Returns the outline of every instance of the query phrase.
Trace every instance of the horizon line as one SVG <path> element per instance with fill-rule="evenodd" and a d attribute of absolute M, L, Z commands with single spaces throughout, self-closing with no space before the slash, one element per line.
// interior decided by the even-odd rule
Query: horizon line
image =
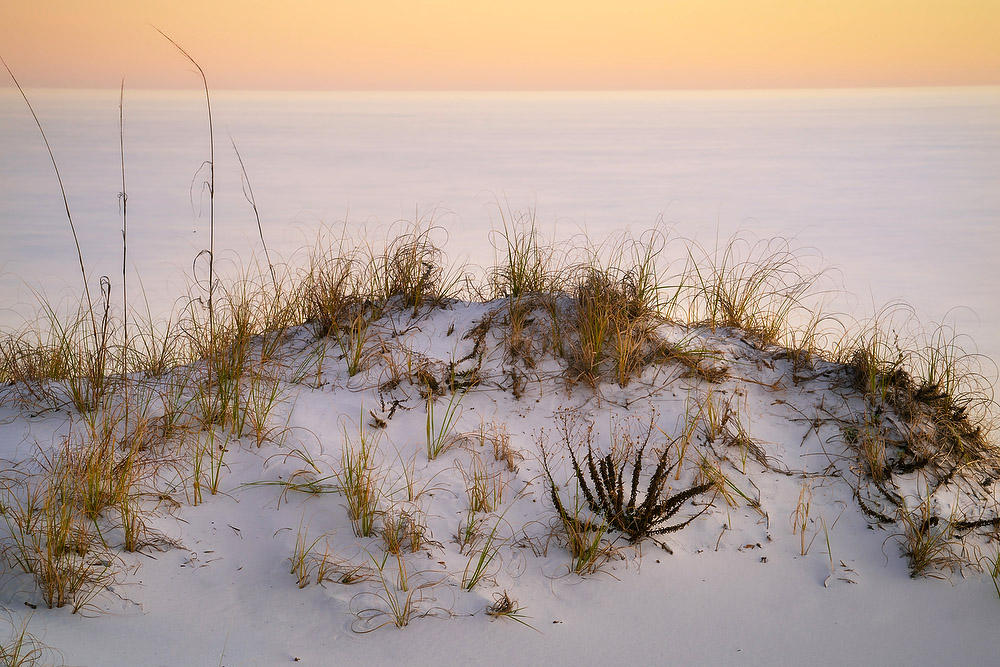
<path fill-rule="evenodd" d="M 797 91 L 910 90 L 991 88 L 1000 88 L 1000 81 L 987 83 L 860 85 L 776 86 L 762 87 L 680 87 L 658 88 L 650 87 L 628 88 L 468 88 L 252 88 L 217 86 L 210 86 L 211 91 L 282 93 L 595 93 L 720 92 L 790 92 Z M 118 91 L 119 87 L 27 85 L 24 90 L 49 91 Z M 198 86 L 167 86 L 163 87 L 138 87 L 130 90 L 149 92 L 185 92 L 203 94 L 205 90 Z M 9 84 L 3 89 L 16 92 L 16 88 Z M 127 79 L 123 80 L 128 91 Z"/>

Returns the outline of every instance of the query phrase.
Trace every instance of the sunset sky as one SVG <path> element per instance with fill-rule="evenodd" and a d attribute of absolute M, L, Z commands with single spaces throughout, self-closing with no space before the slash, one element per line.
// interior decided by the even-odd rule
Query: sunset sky
<path fill-rule="evenodd" d="M 588 89 L 747 88 L 1000 84 L 1000 0 L 627 0 L 596 2 L 588 0 L 352 0 L 294 0 L 279 3 L 256 0 L 91 0 L 0 0 L 0 53 L 30 87 L 116 87 L 123 75 L 134 88 L 187 88 L 198 84 L 190 69 L 153 28 L 155 24 L 187 48 L 205 67 L 215 88 L 258 89 Z"/>

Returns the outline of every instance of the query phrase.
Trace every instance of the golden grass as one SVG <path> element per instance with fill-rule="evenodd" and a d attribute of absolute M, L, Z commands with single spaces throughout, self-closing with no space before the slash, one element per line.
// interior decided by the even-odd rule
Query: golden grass
<path fill-rule="evenodd" d="M 469 511 L 473 513 L 487 513 L 495 511 L 501 504 L 503 500 L 503 493 L 507 483 L 504 478 L 502 470 L 490 470 L 486 463 L 477 455 L 473 454 L 468 470 L 459 464 L 459 470 L 465 482 Z"/>
<path fill-rule="evenodd" d="M 492 618 L 505 618 L 514 621 L 532 629 L 538 631 L 535 627 L 526 621 L 529 617 L 524 614 L 524 607 L 519 605 L 517 601 L 509 596 L 506 590 L 501 593 L 494 593 L 493 597 L 494 602 L 489 605 L 486 610 L 486 614 Z"/>
<path fill-rule="evenodd" d="M 495 461 L 503 463 L 509 473 L 517 473 L 517 462 L 525 459 L 524 454 L 512 445 L 508 428 L 505 424 L 495 421 L 481 425 L 479 436 L 481 446 L 489 445 Z"/>
<path fill-rule="evenodd" d="M 386 553 L 394 555 L 401 555 L 405 552 L 417 552 L 424 548 L 431 539 L 424 514 L 418 509 L 402 509 L 397 507 L 382 513 L 379 533 Z"/>
<path fill-rule="evenodd" d="M 808 307 L 807 301 L 820 275 L 805 268 L 797 251 L 785 240 L 756 241 L 744 236 L 735 236 L 726 243 L 711 250 L 692 242 L 688 247 L 689 271 L 693 292 L 689 305 L 689 319 L 704 322 L 713 327 L 732 327 L 744 331 L 765 343 L 777 343 L 788 329 L 795 314 Z"/>
<path fill-rule="evenodd" d="M 568 570 L 572 573 L 579 575 L 593 574 L 600 571 L 604 565 L 619 554 L 611 542 L 605 539 L 609 526 L 605 521 L 586 511 L 578 493 L 575 493 L 571 507 L 565 507 L 560 498 L 558 503 L 566 509 L 562 512 L 558 512 L 557 523 L 554 533 L 559 541 L 565 546 L 570 556 Z"/>
<path fill-rule="evenodd" d="M 357 438 L 353 441 L 345 430 L 341 456 L 340 468 L 336 473 L 339 491 L 346 497 L 348 514 L 357 537 L 368 537 L 374 535 L 376 530 L 376 522 L 381 513 L 381 505 L 384 495 L 385 473 L 376 461 L 379 436 L 377 430 L 373 436 L 360 425 Z"/>
<path fill-rule="evenodd" d="M 4 609 L 4 623 L 10 627 L 7 639 L 0 641 L 0 660 L 6 667 L 30 667 L 41 664 L 56 664 L 57 653 L 28 631 L 28 626 L 31 620 L 30 616 L 20 621 L 10 612 Z"/>
<path fill-rule="evenodd" d="M 950 570 L 961 565 L 962 561 L 955 538 L 954 532 L 956 508 L 953 507 L 948 516 L 938 516 L 933 509 L 933 498 L 928 492 L 923 498 L 918 498 L 916 507 L 911 509 L 906 506 L 905 501 L 899 509 L 898 517 L 902 530 L 897 536 L 908 561 L 912 577 L 924 576 L 933 577 L 942 577 L 945 570 Z"/>
<path fill-rule="evenodd" d="M 96 530 L 96 524 L 77 507 L 75 501 L 80 491 L 75 485 L 76 480 L 66 473 L 52 479 L 33 480 L 25 476 L 4 480 L 0 500 L 0 512 L 6 525 L 8 534 L 2 545 L 2 554 L 8 565 L 32 576 L 43 601 L 49 608 L 70 606 L 75 613 L 87 607 L 114 579 L 116 573 L 113 566 L 114 558 Z"/>
<path fill-rule="evenodd" d="M 385 554 L 381 560 L 369 554 L 379 589 L 360 593 L 352 599 L 352 604 L 355 608 L 354 613 L 358 621 L 352 630 L 362 634 L 374 631 L 390 625 L 399 628 L 406 627 L 412 620 L 445 610 L 439 607 L 424 608 L 423 603 L 427 599 L 428 591 L 438 584 L 438 581 L 424 581 L 420 583 L 412 583 L 411 578 L 422 573 L 413 573 L 409 571 L 403 557 L 398 555 L 393 558 L 395 562 L 395 577 L 388 569 L 389 555 Z"/>
<path fill-rule="evenodd" d="M 812 505 L 812 489 L 808 483 L 803 483 L 801 487 L 795 509 L 791 517 L 793 535 L 797 534 L 799 536 L 800 548 L 800 556 L 807 556 L 811 542 L 807 536 L 809 529 L 811 505 Z"/>

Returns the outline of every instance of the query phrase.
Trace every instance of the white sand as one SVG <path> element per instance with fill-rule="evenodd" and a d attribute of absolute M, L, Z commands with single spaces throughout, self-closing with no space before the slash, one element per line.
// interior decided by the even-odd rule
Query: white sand
<path fill-rule="evenodd" d="M 300 524 L 314 538 L 326 532 L 332 553 L 360 564 L 381 552 L 381 540 L 355 538 L 340 493 L 312 495 L 246 483 L 287 478 L 303 465 L 281 454 L 302 447 L 328 472 L 338 469 L 344 429 L 356 436 L 359 420 L 369 429 L 368 410 L 381 410 L 382 363 L 350 379 L 336 344 L 331 341 L 320 388 L 290 383 L 276 423 L 291 427 L 283 442 L 256 448 L 247 439 L 229 444 L 221 493 L 192 508 L 179 488 L 173 495 L 180 506 L 158 505 L 151 526 L 182 545 L 162 552 L 123 554 L 120 581 L 82 614 L 44 608 L 29 576 L 5 572 L 0 599 L 19 618 L 38 605 L 28 628 L 72 665 L 177 665 L 374 664 L 992 664 L 1000 653 L 997 619 L 1000 601 L 988 575 L 968 570 L 945 579 L 912 579 L 892 530 L 871 526 L 853 498 L 851 466 L 839 428 L 828 420 L 814 430 L 809 420 L 859 406 L 836 372 L 794 384 L 789 362 L 748 345 L 730 331 L 701 331 L 693 344 L 715 349 L 732 376 L 716 385 L 683 376 L 680 365 L 653 366 L 625 391 L 614 384 L 566 387 L 555 359 L 542 360 L 519 400 L 501 387 L 503 350 L 491 335 L 482 371 L 486 381 L 463 398 L 458 431 L 473 432 L 492 420 L 507 426 L 514 446 L 525 454 L 505 491 L 499 536 L 505 541 L 485 580 L 470 592 L 460 587 L 468 559 L 453 538 L 468 505 L 460 466 L 467 469 L 474 452 L 497 471 L 491 452 L 467 441 L 429 462 L 425 453 L 425 408 L 416 388 L 405 383 L 384 396 L 401 402 L 379 441 L 380 460 L 388 477 L 387 490 L 398 489 L 402 460 L 415 460 L 416 478 L 435 487 L 418 500 L 436 544 L 405 557 L 412 584 L 432 582 L 416 605 L 429 613 L 399 630 L 391 626 L 363 635 L 355 612 L 371 605 L 377 583 L 297 587 L 288 565 Z M 673 435 L 683 427 L 686 397 L 703 397 L 710 389 L 719 400 L 734 395 L 740 421 L 778 466 L 823 475 L 807 479 L 766 469 L 749 456 L 744 468 L 736 451 L 726 452 L 735 465 L 723 468 L 731 481 L 750 497 L 758 497 L 765 517 L 742 501 L 728 508 L 722 498 L 684 530 L 663 537 L 673 555 L 647 540 L 638 551 L 619 539 L 620 556 L 589 577 L 569 574 L 567 550 L 549 534 L 556 519 L 538 459 L 538 434 L 546 430 L 552 452 L 559 452 L 553 411 L 576 407 L 597 426 L 596 446 L 607 448 L 611 418 L 659 412 L 658 426 Z M 467 355 L 473 343 L 462 337 L 493 304 L 456 304 L 413 320 L 399 313 L 376 324 L 377 335 L 394 350 L 407 345 L 440 365 Z M 0 459 L 15 460 L 55 444 L 68 427 L 67 414 L 52 411 L 37 416 L 7 407 L 0 412 Z M 790 520 L 805 480 L 814 490 L 807 538 L 817 537 L 804 557 Z M 505 619 L 490 619 L 484 610 L 502 590 L 515 599 L 536 631 Z M 301 363 L 312 340 L 303 328 L 287 344 L 290 369 Z M 560 457 L 553 468 L 558 482 L 572 482 L 570 469 Z M 665 327 L 662 334 L 673 341 L 689 334 Z M 821 519 L 827 525 L 832 554 L 828 554 Z M 688 502 L 676 518 L 698 511 Z M 539 553 L 524 544 L 531 537 Z"/>

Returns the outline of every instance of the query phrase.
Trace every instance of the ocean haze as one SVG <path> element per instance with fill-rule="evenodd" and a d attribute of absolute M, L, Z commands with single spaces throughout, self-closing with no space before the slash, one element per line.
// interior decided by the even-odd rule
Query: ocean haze
<path fill-rule="evenodd" d="M 660 221 L 675 233 L 709 243 L 742 229 L 763 238 L 780 235 L 815 250 L 808 261 L 839 267 L 844 285 L 856 298 L 841 305 L 859 316 L 889 300 L 906 299 L 927 322 L 951 315 L 985 353 L 1000 359 L 1000 284 L 995 259 L 1000 248 L 1000 87 L 964 88 L 600 93 L 352 93 L 220 92 L 213 95 L 216 117 L 217 245 L 219 260 L 250 256 L 260 243 L 229 137 L 238 144 L 250 176 L 271 250 L 286 256 L 311 241 L 323 223 L 381 231 L 396 219 L 431 214 L 449 233 L 448 256 L 483 264 L 493 260 L 487 231 L 498 223 L 497 200 L 519 210 L 534 206 L 542 231 L 562 236 L 584 231 L 595 241 L 626 228 L 638 233 Z M 164 312 L 182 291 L 194 257 L 208 243 L 207 200 L 198 171 L 208 153 L 204 98 L 195 92 L 126 90 L 126 141 L 129 201 L 130 265 L 139 273 L 154 311 Z M 0 300 L 0 324 L 11 326 L 32 309 L 32 289 L 52 295 L 71 294 L 78 284 L 76 258 L 54 176 L 36 127 L 15 89 L 0 91 Z M 59 162 L 88 266 L 95 276 L 120 274 L 118 91 L 37 91 L 29 91 Z"/>

